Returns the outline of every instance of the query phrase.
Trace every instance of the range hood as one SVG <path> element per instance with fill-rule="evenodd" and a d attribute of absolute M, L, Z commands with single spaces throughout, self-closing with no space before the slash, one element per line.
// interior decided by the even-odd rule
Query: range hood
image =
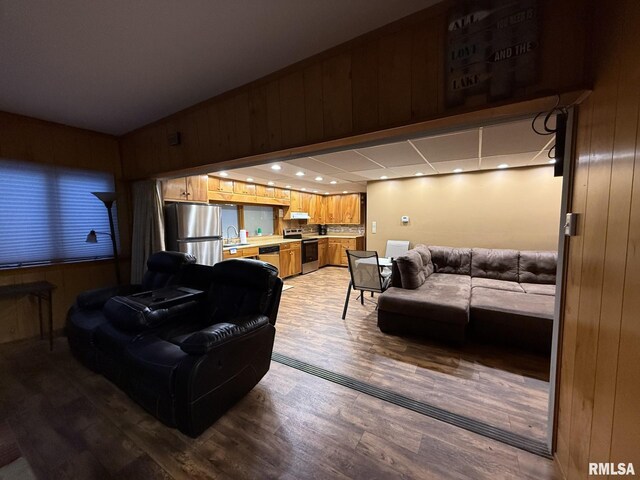
<path fill-rule="evenodd" d="M 310 219 L 310 217 L 308 213 L 306 212 L 291 212 L 290 217 L 292 219 L 298 220 L 305 219 Z"/>

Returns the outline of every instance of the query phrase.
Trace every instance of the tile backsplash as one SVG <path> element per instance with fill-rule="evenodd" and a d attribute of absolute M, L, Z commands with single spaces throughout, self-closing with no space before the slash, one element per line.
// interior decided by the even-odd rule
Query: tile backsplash
<path fill-rule="evenodd" d="M 327 233 L 339 234 L 338 233 L 348 234 L 365 235 L 365 225 L 327 225 Z M 318 225 L 312 224 L 310 225 L 301 225 L 304 234 L 314 233 L 318 233 Z"/>

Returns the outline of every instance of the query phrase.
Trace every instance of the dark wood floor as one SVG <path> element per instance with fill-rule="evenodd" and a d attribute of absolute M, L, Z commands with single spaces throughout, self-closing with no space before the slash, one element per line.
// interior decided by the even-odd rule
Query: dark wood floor
<path fill-rule="evenodd" d="M 469 345 L 462 348 L 451 347 L 421 339 L 392 336 L 381 333 L 376 325 L 375 304 L 367 301 L 363 307 L 352 293 L 346 320 L 340 319 L 349 278 L 347 268 L 327 267 L 312 273 L 287 279 L 284 283 L 295 287 L 283 293 L 277 326 L 277 333 L 274 351 L 402 394 L 531 438 L 545 442 L 547 423 L 549 358 L 485 345 Z"/>
<path fill-rule="evenodd" d="M 110 382 L 84 368 L 70 355 L 64 338 L 58 338 L 51 354 L 45 341 L 27 341 L 0 346 L 0 423 L 6 422 L 13 431 L 24 455 L 39 478 L 66 479 L 112 478 L 127 479 L 280 478 L 284 479 L 331 478 L 373 479 L 377 478 L 454 479 L 536 479 L 559 478 L 552 462 L 331 383 L 274 362 L 269 372 L 256 388 L 195 441 L 165 426 L 146 413 Z"/>

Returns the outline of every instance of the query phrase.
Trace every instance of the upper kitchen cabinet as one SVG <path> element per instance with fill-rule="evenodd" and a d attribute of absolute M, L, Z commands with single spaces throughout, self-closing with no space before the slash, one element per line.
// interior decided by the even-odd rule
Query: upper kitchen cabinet
<path fill-rule="evenodd" d="M 233 193 L 234 181 L 220 178 L 216 177 L 210 176 L 208 178 L 208 190 L 211 191 L 216 192 Z"/>
<path fill-rule="evenodd" d="M 309 208 L 309 212 L 310 219 L 308 223 L 317 224 L 323 224 L 327 223 L 326 218 L 326 197 L 319 195 L 312 195 Z"/>
<path fill-rule="evenodd" d="M 275 189 L 274 187 L 257 184 L 256 187 L 256 196 L 260 198 L 268 198 L 272 199 L 275 198 Z"/>
<path fill-rule="evenodd" d="M 361 213 L 363 200 L 361 194 L 348 194 L 341 196 L 340 207 L 340 215 L 341 221 L 337 223 L 348 224 L 361 224 Z"/>
<path fill-rule="evenodd" d="M 194 175 L 196 176 L 183 177 L 165 180 L 162 183 L 163 200 L 167 201 L 183 201 L 208 203 L 208 175 Z"/>
<path fill-rule="evenodd" d="M 247 183 L 239 181 L 233 181 L 235 194 L 252 196 L 256 196 L 256 185 L 252 183 Z"/>
<path fill-rule="evenodd" d="M 290 201 L 291 195 L 291 191 L 287 189 L 277 188 L 277 187 L 273 190 L 275 190 L 275 197 L 276 199 Z"/>

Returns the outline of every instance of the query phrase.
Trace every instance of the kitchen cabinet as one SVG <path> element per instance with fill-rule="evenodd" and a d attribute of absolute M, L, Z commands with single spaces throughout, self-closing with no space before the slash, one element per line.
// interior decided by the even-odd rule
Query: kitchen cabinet
<path fill-rule="evenodd" d="M 255 196 L 256 194 L 256 185 L 252 183 L 248 183 L 239 181 L 233 181 L 233 192 L 236 194 Z"/>
<path fill-rule="evenodd" d="M 291 196 L 290 198 L 291 191 L 287 189 L 283 189 L 281 188 L 275 187 L 275 198 L 281 200 L 285 200 L 290 201 Z"/>
<path fill-rule="evenodd" d="M 327 197 L 325 203 L 325 215 L 327 224 L 339 224 L 341 219 L 341 195 L 331 195 Z"/>
<path fill-rule="evenodd" d="M 300 274 L 302 270 L 301 257 L 301 242 L 293 242 L 291 243 L 285 243 L 280 245 L 280 275 L 282 279 L 293 275 Z"/>
<path fill-rule="evenodd" d="M 246 248 L 239 248 L 232 252 L 232 250 L 223 250 L 223 259 L 238 258 L 257 258 L 259 251 L 258 247 L 248 247 Z"/>
<path fill-rule="evenodd" d="M 328 239 L 318 239 L 318 255 L 319 267 L 323 267 L 328 265 Z"/>
<path fill-rule="evenodd" d="M 290 192 L 290 211 L 294 211 L 297 212 L 302 211 L 300 208 L 301 205 L 301 201 L 300 197 L 302 192 L 296 191 L 297 190 L 293 190 L 291 191 Z"/>
<path fill-rule="evenodd" d="M 262 198 L 275 198 L 275 191 L 274 187 L 261 185 L 260 184 L 256 184 L 256 196 Z"/>
<path fill-rule="evenodd" d="M 183 201 L 208 203 L 208 175 L 196 175 L 194 176 L 183 177 L 165 180 L 162 183 L 163 200 L 168 201 Z"/>
<path fill-rule="evenodd" d="M 208 176 L 208 190 L 211 191 L 216 192 L 233 193 L 233 189 L 234 185 L 232 180 L 228 180 L 216 177 Z"/>
<path fill-rule="evenodd" d="M 307 223 L 314 224 L 322 224 L 326 223 L 326 198 L 321 195 L 317 195 L 313 194 L 310 201 L 309 211 L 310 219 Z"/>
<path fill-rule="evenodd" d="M 348 194 L 346 195 L 342 195 L 340 201 L 340 215 L 341 221 L 338 223 L 347 224 L 361 224 L 361 207 L 362 199 L 360 194 Z"/>
<path fill-rule="evenodd" d="M 346 252 L 348 250 L 364 250 L 364 237 L 350 238 L 328 238 L 328 249 L 327 262 L 329 265 L 342 266 L 348 266 L 348 260 Z"/>
<path fill-rule="evenodd" d="M 304 212 L 309 213 L 310 209 L 311 201 L 313 195 L 314 197 L 314 194 L 310 194 L 305 192 L 300 192 L 300 212 Z"/>

